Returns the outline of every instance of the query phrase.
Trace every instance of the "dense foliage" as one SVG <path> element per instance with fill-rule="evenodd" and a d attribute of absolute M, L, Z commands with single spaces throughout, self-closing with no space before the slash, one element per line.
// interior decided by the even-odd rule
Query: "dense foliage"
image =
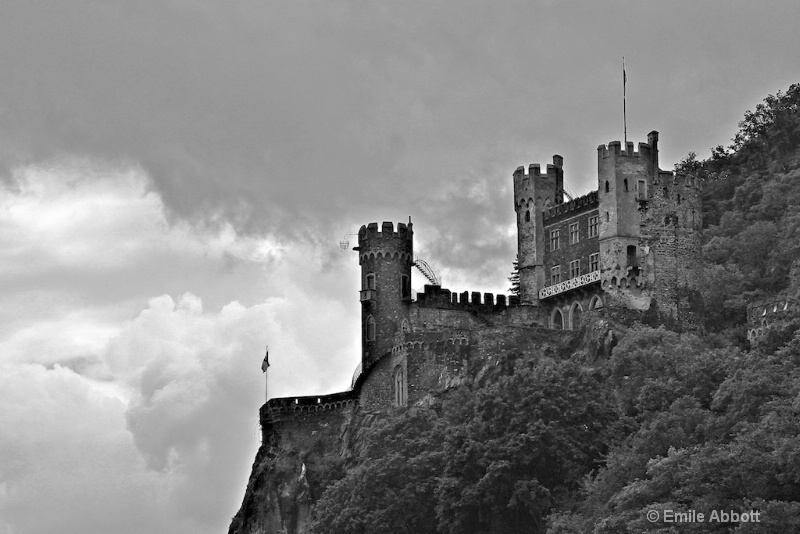
<path fill-rule="evenodd" d="M 607 394 L 601 375 L 571 359 L 561 361 L 546 357 L 528 358 L 513 353 L 502 356 L 497 365 L 509 371 L 473 389 L 465 386 L 446 395 L 442 403 L 432 407 L 416 407 L 399 416 L 376 423 L 365 436 L 366 458 L 342 479 L 329 488 L 317 504 L 315 532 L 336 533 L 491 533 L 495 532 L 516 533 L 544 532 L 544 519 L 553 506 L 578 489 L 578 480 L 600 466 L 604 455 L 620 430 L 615 401 Z"/>
<path fill-rule="evenodd" d="M 796 320 L 769 349 L 747 352 L 692 335 L 641 326 L 630 329 L 608 359 L 589 367 L 579 355 L 563 360 L 506 353 L 497 363 L 506 373 L 480 384 L 454 389 L 432 406 L 411 408 L 397 416 L 377 421 L 364 434 L 365 457 L 327 490 L 316 505 L 313 533 L 465 533 L 609 533 L 705 531 L 702 524 L 675 526 L 647 521 L 647 510 L 761 510 L 762 523 L 720 525 L 722 532 L 800 532 L 800 336 Z"/>
<path fill-rule="evenodd" d="M 754 111 L 748 111 L 739 125 L 740 129 L 729 148 L 716 147 L 708 159 L 699 162 L 693 152 L 676 166 L 677 170 L 696 174 L 704 180 L 703 196 L 705 283 L 703 294 L 706 313 L 706 328 L 713 332 L 724 332 L 743 341 L 747 304 L 776 293 L 787 286 L 789 269 L 793 261 L 800 258 L 800 154 L 800 84 L 794 84 L 787 91 L 768 96 Z"/>

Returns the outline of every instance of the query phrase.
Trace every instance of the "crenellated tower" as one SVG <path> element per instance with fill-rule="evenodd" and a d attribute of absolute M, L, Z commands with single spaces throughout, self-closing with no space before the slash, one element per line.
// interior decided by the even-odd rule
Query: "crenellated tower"
<path fill-rule="evenodd" d="M 647 143 L 639 143 L 637 152 L 632 141 L 623 149 L 619 140 L 598 147 L 598 186 L 600 229 L 599 234 L 601 284 L 609 304 L 644 311 L 655 305 L 660 313 L 670 315 L 679 322 L 696 323 L 695 312 L 702 304 L 698 299 L 702 268 L 701 261 L 701 233 L 702 229 L 700 183 L 694 177 L 679 175 L 658 169 L 658 131 L 651 131 Z"/>
<path fill-rule="evenodd" d="M 649 201 L 655 178 L 658 174 L 658 132 L 653 131 L 648 136 L 648 143 L 639 143 L 638 151 L 634 151 L 634 143 L 629 141 L 623 151 L 619 140 L 598 147 L 599 238 L 601 282 L 604 289 L 609 288 L 612 298 L 616 287 L 623 285 L 629 287 L 640 283 L 640 269 L 642 265 L 641 235 L 642 209 Z M 641 310 L 649 308 L 650 299 L 647 295 L 626 294 L 621 304 Z"/>
<path fill-rule="evenodd" d="M 376 222 L 361 227 L 358 234 L 358 243 L 359 263 L 361 267 L 361 282 L 360 299 L 362 306 L 362 369 L 365 371 L 375 363 L 387 352 L 391 350 L 394 335 L 408 325 L 408 313 L 411 300 L 411 269 L 413 261 L 413 232 L 410 218 L 408 224 L 398 223 L 396 233 L 392 222 L 383 222 L 380 231 Z"/>
<path fill-rule="evenodd" d="M 561 204 L 563 200 L 563 157 L 554 154 L 552 165 L 548 164 L 545 175 L 541 173 L 539 164 L 530 164 L 527 175 L 523 166 L 518 167 L 513 175 L 514 191 L 514 206 L 517 218 L 518 240 L 518 262 L 520 285 L 520 299 L 522 304 L 539 305 L 538 293 L 545 285 L 544 250 L 544 234 L 542 212 L 554 205 Z"/>

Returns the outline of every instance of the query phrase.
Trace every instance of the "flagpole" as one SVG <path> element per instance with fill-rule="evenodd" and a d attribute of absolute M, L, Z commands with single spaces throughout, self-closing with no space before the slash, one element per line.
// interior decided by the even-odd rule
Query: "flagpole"
<path fill-rule="evenodd" d="M 270 366 L 268 358 L 269 354 L 269 347 L 267 344 L 266 349 L 266 353 L 264 358 L 262 362 L 261 369 L 265 376 L 265 402 L 269 401 L 268 378 L 268 367 Z"/>
<path fill-rule="evenodd" d="M 626 108 L 626 84 L 627 80 L 625 68 L 624 56 L 622 57 L 623 69 L 623 108 L 624 130 L 624 137 L 625 147 L 627 147 L 627 131 Z"/>

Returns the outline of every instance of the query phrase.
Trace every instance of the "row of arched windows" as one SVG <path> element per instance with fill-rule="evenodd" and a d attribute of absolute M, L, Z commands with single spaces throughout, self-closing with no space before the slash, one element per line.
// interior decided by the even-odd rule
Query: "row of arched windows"
<path fill-rule="evenodd" d="M 580 320 L 583 310 L 581 303 L 576 300 L 572 304 L 569 309 L 566 318 L 560 308 L 556 307 L 551 314 L 550 323 L 550 328 L 561 330 L 567 329 L 572 331 L 580 324 Z M 598 295 L 594 295 L 590 301 L 589 306 L 590 310 L 603 308 L 603 303 L 602 298 Z"/>

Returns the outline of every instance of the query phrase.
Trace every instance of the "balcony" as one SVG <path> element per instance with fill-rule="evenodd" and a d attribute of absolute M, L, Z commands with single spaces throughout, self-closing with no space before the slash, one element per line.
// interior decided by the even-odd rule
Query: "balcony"
<path fill-rule="evenodd" d="M 373 289 L 366 289 L 364 290 L 360 290 L 360 302 L 376 301 L 377 290 Z"/>
<path fill-rule="evenodd" d="M 600 271 L 598 270 L 567 280 L 563 282 L 546 287 L 539 291 L 539 299 L 543 300 L 561 293 L 600 281 Z"/>

